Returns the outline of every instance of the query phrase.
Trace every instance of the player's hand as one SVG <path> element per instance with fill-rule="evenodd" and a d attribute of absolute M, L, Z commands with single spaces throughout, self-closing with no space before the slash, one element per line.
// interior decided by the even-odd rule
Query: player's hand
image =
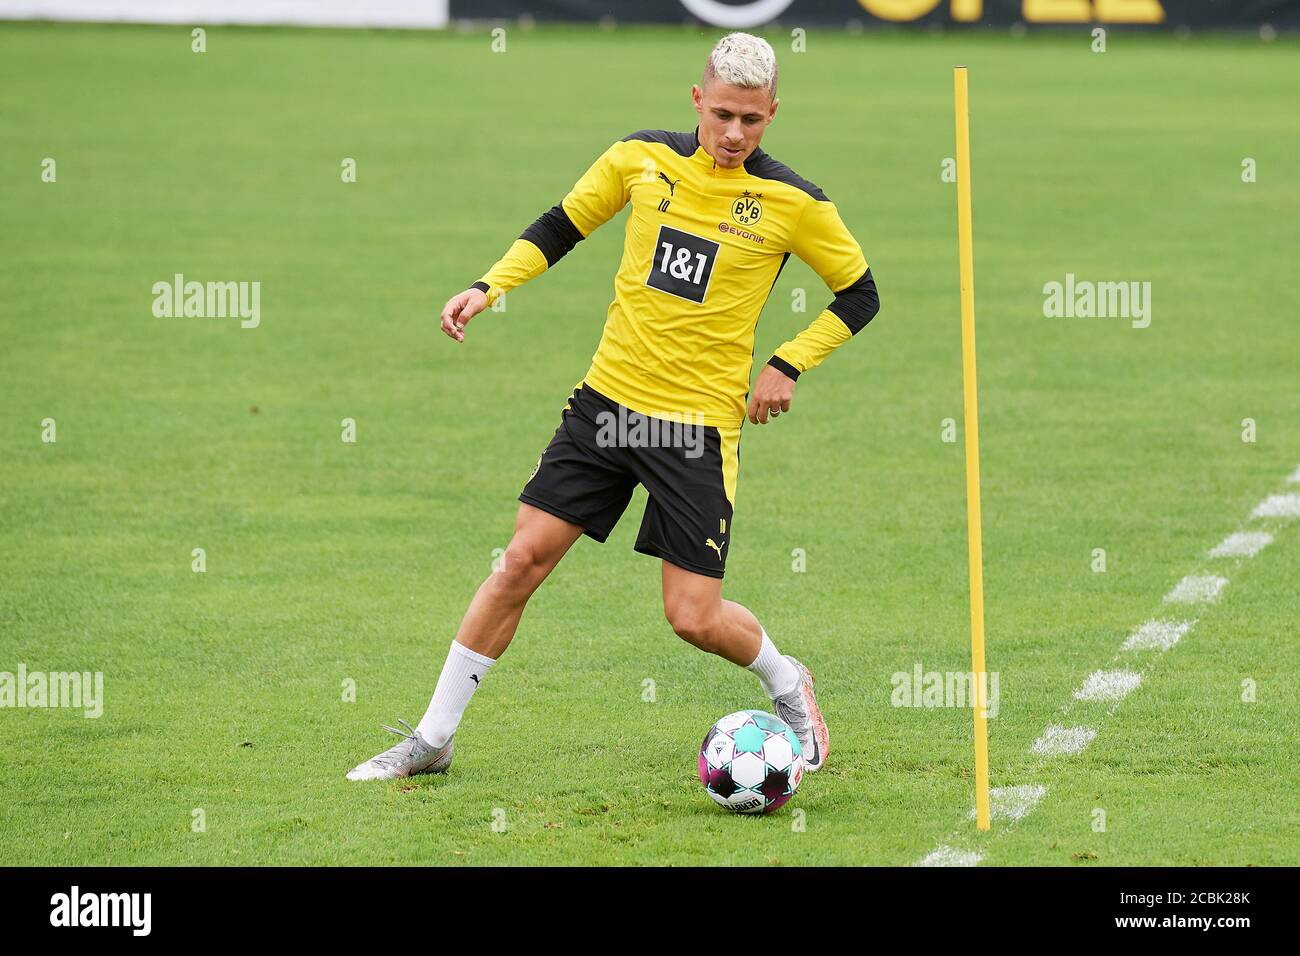
<path fill-rule="evenodd" d="M 748 408 L 748 419 L 755 424 L 766 424 L 769 418 L 775 418 L 790 409 L 796 382 L 771 365 L 765 365 L 754 386 Z"/>
<path fill-rule="evenodd" d="M 459 343 L 464 341 L 464 329 L 469 320 L 488 306 L 486 293 L 471 287 L 448 300 L 441 313 L 441 330 Z"/>

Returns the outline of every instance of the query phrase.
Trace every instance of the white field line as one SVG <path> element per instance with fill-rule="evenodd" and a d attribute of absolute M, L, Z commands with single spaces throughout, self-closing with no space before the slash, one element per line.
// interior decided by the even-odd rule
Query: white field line
<path fill-rule="evenodd" d="M 1165 651 L 1175 646 L 1194 624 L 1194 620 L 1173 621 L 1169 620 L 1152 619 L 1142 625 L 1128 637 L 1121 647 L 1121 651 L 1144 650 L 1156 650 Z"/>
<path fill-rule="evenodd" d="M 1222 557 L 1253 557 L 1274 540 L 1272 535 L 1266 532 L 1237 532 L 1227 536 L 1221 543 L 1207 553 L 1207 557 L 1213 558 Z"/>
<path fill-rule="evenodd" d="M 1300 494 L 1281 494 L 1279 495 L 1271 495 L 1259 504 L 1252 512 L 1252 517 L 1259 518 L 1291 518 L 1300 517 Z"/>
<path fill-rule="evenodd" d="M 1082 726 L 1066 727 L 1054 724 L 1048 726 L 1043 733 L 1030 747 L 1030 752 L 1041 755 L 1075 754 L 1083 751 L 1097 735 L 1097 729 Z"/>
<path fill-rule="evenodd" d="M 1288 481 L 1292 483 L 1300 483 L 1300 466 L 1297 466 L 1296 470 L 1289 476 Z"/>
<path fill-rule="evenodd" d="M 1094 702 L 1107 702 L 1120 700 L 1139 687 L 1142 679 L 1140 673 L 1127 670 L 1116 670 L 1108 671 L 1098 670 L 1089 674 L 1081 688 L 1074 692 L 1073 696 L 1075 700 Z"/>
<path fill-rule="evenodd" d="M 1017 822 L 1029 813 L 1034 807 L 1047 793 L 1047 787 L 1040 785 L 1022 785 L 1010 787 L 990 789 L 990 816 L 992 820 L 1006 820 L 1012 822 Z M 976 810 L 972 807 L 968 815 L 969 819 L 976 819 Z"/>
<path fill-rule="evenodd" d="M 1164 654 L 1146 654 L 1144 666 L 1139 671 L 1121 670 L 1116 665 L 1131 658 L 1135 652 L 1170 650 L 1195 624 L 1197 620 L 1167 621 L 1154 619 L 1145 623 L 1128 638 L 1107 666 L 1108 670 L 1093 672 L 1085 682 L 1084 687 L 1060 708 L 1059 715 L 1064 719 L 1079 701 L 1090 703 L 1108 699 L 1110 703 L 1103 716 L 1093 722 L 1099 725 L 1114 715 L 1129 692 L 1113 698 L 1100 698 L 1096 701 L 1079 696 L 1096 675 L 1104 673 L 1131 675 L 1124 680 L 1137 679 L 1134 688 L 1139 685 L 1153 665 Z M 913 865 L 922 866 L 977 866 L 983 860 L 989 846 L 997 837 L 1011 829 L 1039 803 L 1048 790 L 1043 785 L 1021 785 L 1017 787 L 990 788 L 990 818 L 998 819 L 994 793 L 1041 791 L 1020 815 L 1009 819 L 1009 825 L 982 837 L 970 833 L 969 823 L 956 827 L 937 848 Z M 1252 517 L 1300 517 L 1300 495 L 1271 495 L 1252 510 Z M 1083 747 L 1095 737 L 1097 729 L 1082 727 L 1067 728 L 1053 723 L 1031 746 L 1031 752 L 1038 753 L 1039 759 L 1024 772 L 1024 776 L 1035 777 L 1060 753 L 1038 752 L 1033 749 L 1054 731 L 1086 731 L 1091 733 Z M 983 845 L 977 849 L 965 849 L 960 844 L 969 844 L 974 838 Z M 1292 482 L 1300 481 L 1300 465 L 1288 480 Z M 966 819 L 974 819 L 973 811 Z"/>
<path fill-rule="evenodd" d="M 914 865 L 924 867 L 976 867 L 983 857 L 983 852 L 957 849 L 946 845 L 941 845 Z"/>
<path fill-rule="evenodd" d="M 1228 579 L 1220 576 L 1210 575 L 1187 575 L 1163 598 L 1165 603 L 1195 604 L 1204 603 L 1216 603 L 1223 589 L 1228 583 Z"/>

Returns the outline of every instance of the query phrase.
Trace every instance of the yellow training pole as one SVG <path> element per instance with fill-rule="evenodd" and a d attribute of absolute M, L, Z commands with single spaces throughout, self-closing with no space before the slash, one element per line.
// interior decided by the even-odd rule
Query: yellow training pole
<path fill-rule="evenodd" d="M 961 302 L 964 409 L 966 436 L 966 464 L 972 667 L 975 691 L 973 700 L 977 826 L 981 831 L 990 829 L 988 750 L 987 746 L 986 693 L 982 567 L 982 545 L 979 480 L 978 417 L 974 312 L 972 225 L 969 138 L 968 81 L 966 66 L 954 67 L 960 292 Z"/>

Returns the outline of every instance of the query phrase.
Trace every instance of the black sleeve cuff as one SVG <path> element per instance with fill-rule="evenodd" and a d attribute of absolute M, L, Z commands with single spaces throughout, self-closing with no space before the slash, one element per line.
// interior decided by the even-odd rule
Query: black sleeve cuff
<path fill-rule="evenodd" d="M 473 283 L 470 288 L 476 289 L 482 292 L 486 295 L 490 292 L 490 288 L 487 283 L 480 280 Z"/>
<path fill-rule="evenodd" d="M 767 364 L 772 367 L 775 368 L 793 380 L 797 380 L 801 373 L 789 363 L 774 354 L 769 360 Z"/>

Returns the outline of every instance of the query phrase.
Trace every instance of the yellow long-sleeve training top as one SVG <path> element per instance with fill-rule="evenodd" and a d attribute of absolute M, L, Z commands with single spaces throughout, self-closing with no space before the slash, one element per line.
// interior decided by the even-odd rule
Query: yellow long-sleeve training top
<path fill-rule="evenodd" d="M 623 253 L 601 340 L 583 382 L 610 398 L 642 414 L 694 420 L 717 426 L 737 425 L 744 419 L 758 316 L 791 252 L 809 264 L 836 296 L 803 332 L 777 349 L 769 363 L 793 378 L 813 367 L 870 321 L 880 307 L 875 284 L 861 249 L 822 190 L 757 148 L 737 169 L 721 168 L 698 141 L 698 130 L 691 132 L 641 130 L 608 147 L 557 206 L 538 218 L 474 286 L 487 294 L 489 302 L 543 272 L 630 202 Z"/>

